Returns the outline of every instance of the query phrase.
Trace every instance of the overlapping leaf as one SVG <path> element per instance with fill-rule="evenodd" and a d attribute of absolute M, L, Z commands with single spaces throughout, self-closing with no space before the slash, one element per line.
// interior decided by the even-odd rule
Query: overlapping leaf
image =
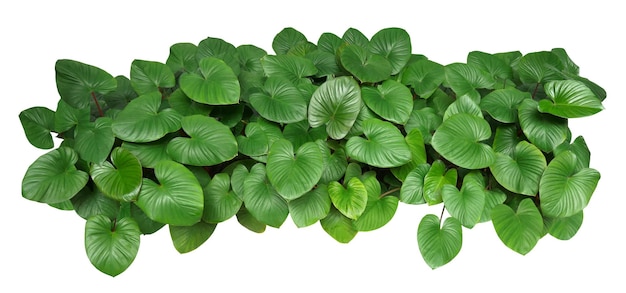
<path fill-rule="evenodd" d="M 432 214 L 428 214 L 422 218 L 418 227 L 417 239 L 420 252 L 425 262 L 433 269 L 444 265 L 451 261 L 460 252 L 462 245 L 462 230 L 461 223 L 456 219 L 452 217 L 446 218 L 442 226 L 439 217 Z"/>
<path fill-rule="evenodd" d="M 107 161 L 97 164 L 93 164 L 90 171 L 91 177 L 98 188 L 107 196 L 119 201 L 130 201 L 135 200 L 141 188 L 143 172 L 142 167 L 138 159 L 130 152 L 123 148 L 115 148 L 111 154 L 111 162 Z"/>
<path fill-rule="evenodd" d="M 272 145 L 268 154 L 267 165 L 267 177 L 279 194 L 289 201 L 297 198 L 310 191 L 319 180 L 324 170 L 323 156 L 318 146 L 312 142 L 304 143 L 295 153 L 292 144 L 286 140 L 279 140 Z"/>
<path fill-rule="evenodd" d="M 308 110 L 308 120 L 311 127 L 318 127 L 326 124 L 326 129 L 329 136 L 334 139 L 341 139 L 346 136 L 354 124 L 359 114 L 361 103 L 361 91 L 357 82 L 350 77 L 340 77 L 326 81 L 314 93 L 311 99 Z"/>
<path fill-rule="evenodd" d="M 511 191 L 516 193 L 533 196 L 536 195 L 539 189 L 539 182 L 546 167 L 546 159 L 542 152 L 535 146 L 525 141 L 521 141 L 517 145 L 514 152 L 511 156 L 497 152 L 495 162 L 489 167 L 494 177 L 502 186 Z"/>
<path fill-rule="evenodd" d="M 564 118 L 576 118 L 588 116 L 595 114 L 604 109 L 601 102 L 589 88 L 583 82 L 572 80 L 560 80 L 546 83 L 544 87 L 546 93 L 550 100 L 544 99 L 539 102 L 539 111 L 552 114 Z"/>
<path fill-rule="evenodd" d="M 481 118 L 464 113 L 460 113 L 451 116 L 441 124 L 433 136 L 431 143 L 434 149 L 451 162 L 461 167 L 469 169 L 478 169 L 487 167 L 495 161 L 495 154 L 492 148 L 488 145 L 480 142 L 491 138 L 491 129 L 489 123 Z"/>
<path fill-rule="evenodd" d="M 170 108 L 161 110 L 161 95 L 157 92 L 143 95 L 131 101 L 115 118 L 111 126 L 115 136 L 125 141 L 132 142 L 149 142 L 158 140 L 168 133 L 173 132 L 181 128 L 180 121 L 182 117 L 179 113 Z"/>
<path fill-rule="evenodd" d="M 137 255 L 140 243 L 140 236 L 141 232 L 137 224 L 133 219 L 128 217 L 116 220 L 113 224 L 108 217 L 101 215 L 89 218 L 86 223 L 84 236 L 86 254 L 90 261 L 97 269 L 106 274 L 112 276 L 117 276 L 126 270 L 132 263 Z"/>
<path fill-rule="evenodd" d="M 520 203 L 516 211 L 506 205 L 502 204 L 494 207 L 491 212 L 493 225 L 498 236 L 505 245 L 511 249 L 523 255 L 531 251 L 541 237 L 544 228 L 542 216 L 537 208 L 531 199 L 523 199 Z"/>
<path fill-rule="evenodd" d="M 54 147 L 54 142 L 51 133 L 55 128 L 55 112 L 45 107 L 32 107 L 19 113 L 19 118 L 26 136 L 31 145 L 41 149 L 50 149 Z"/>
<path fill-rule="evenodd" d="M 193 72 L 186 72 L 181 75 L 179 79 L 180 87 L 187 96 L 193 100 L 200 103 L 212 105 L 224 105 L 235 104 L 239 102 L 240 92 L 240 85 L 236 75 L 231 68 L 223 60 L 213 57 L 207 57 L 199 60 L 199 66 L 200 74 Z"/>
<path fill-rule="evenodd" d="M 399 130 L 391 123 L 373 118 L 363 122 L 363 131 L 367 139 L 360 137 L 351 137 L 346 144 L 347 155 L 350 157 L 373 166 L 386 168 L 402 166 L 411 160 L 411 151 L 407 143 Z"/>
<path fill-rule="evenodd" d="M 362 99 L 369 108 L 378 115 L 386 120 L 399 124 L 404 124 L 406 123 L 413 108 L 413 98 L 411 92 L 407 87 L 396 81 L 392 80 L 385 80 L 382 84 L 375 87 L 363 87 L 361 90 Z"/>
<path fill-rule="evenodd" d="M 105 71 L 97 67 L 72 60 L 64 59 L 56 61 L 55 68 L 57 89 L 61 98 L 71 106 L 75 108 L 88 108 L 93 100 L 97 98 L 98 95 L 102 95 L 115 90 L 117 87 L 117 82 L 115 78 Z"/>

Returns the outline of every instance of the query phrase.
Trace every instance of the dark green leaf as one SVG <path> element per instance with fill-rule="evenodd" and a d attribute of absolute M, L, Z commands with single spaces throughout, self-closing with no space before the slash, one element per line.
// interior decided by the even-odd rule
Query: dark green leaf
<path fill-rule="evenodd" d="M 131 66 L 130 77 L 131 85 L 139 95 L 145 94 L 156 91 L 160 92 L 165 89 L 174 87 L 176 84 L 175 76 L 174 75 L 168 66 L 159 62 L 140 60 L 134 60 Z"/>
<path fill-rule="evenodd" d="M 107 216 L 99 215 L 88 219 L 85 226 L 85 232 L 84 236 L 86 253 L 91 263 L 100 271 L 111 276 L 117 276 L 126 270 L 134 260 L 139 249 L 141 233 L 137 224 L 132 218 L 123 218 L 112 222 Z"/>
<path fill-rule="evenodd" d="M 112 126 L 112 130 L 116 137 L 129 142 L 149 142 L 158 140 L 168 133 L 173 132 L 180 129 L 180 121 L 182 117 L 179 113 L 172 109 L 160 109 L 161 105 L 161 94 L 154 92 L 140 96 L 130 102 L 125 109 L 121 111 L 113 121 Z"/>
<path fill-rule="evenodd" d="M 240 86 L 236 73 L 223 61 L 213 57 L 207 57 L 199 60 L 199 64 L 200 74 L 193 72 L 189 72 L 183 73 L 179 79 L 180 87 L 185 94 L 191 99 L 197 102 L 210 105 L 223 105 L 238 104 L 240 95 Z"/>
<path fill-rule="evenodd" d="M 19 113 L 19 118 L 26 136 L 31 145 L 41 149 L 50 149 L 54 147 L 54 142 L 52 138 L 51 131 L 54 131 L 55 127 L 55 112 L 45 107 L 32 107 Z"/>
<path fill-rule="evenodd" d="M 213 233 L 217 225 L 218 224 L 210 224 L 202 222 L 199 222 L 191 226 L 175 226 L 169 225 L 170 235 L 174 246 L 179 253 L 187 253 L 193 251 L 209 239 Z"/>
<path fill-rule="evenodd" d="M 428 214 L 422 218 L 418 227 L 417 238 L 420 252 L 425 262 L 433 269 L 444 265 L 451 261 L 460 252 L 462 245 L 462 230 L 461 223 L 456 219 L 452 217 L 446 219 L 441 227 L 440 218 L 432 214 Z"/>
<path fill-rule="evenodd" d="M 498 236 L 505 245 L 511 249 L 523 255 L 531 251 L 542 236 L 543 226 L 543 220 L 539 211 L 531 199 L 528 198 L 521 201 L 516 211 L 507 205 L 501 204 L 494 207 L 491 212 L 493 225 Z"/>
<path fill-rule="evenodd" d="M 109 74 L 102 69 L 73 60 L 61 59 L 56 62 L 55 67 L 57 89 L 61 98 L 71 106 L 75 108 L 88 108 L 91 102 L 98 95 L 102 95 L 115 90 L 117 87 L 117 81 Z"/>
<path fill-rule="evenodd" d="M 361 103 L 361 92 L 358 83 L 350 77 L 340 77 L 326 81 L 314 93 L 311 99 L 308 110 L 308 120 L 311 126 L 315 128 L 326 124 L 326 129 L 329 136 L 334 139 L 341 139 L 346 136 L 354 124 L 359 114 Z"/>
<path fill-rule="evenodd" d="M 111 162 L 105 161 L 101 163 L 92 165 L 90 171 L 92 179 L 96 185 L 106 196 L 119 201 L 134 201 L 140 191 L 143 177 L 142 167 L 138 159 L 132 153 L 125 149 L 118 147 L 111 152 Z"/>

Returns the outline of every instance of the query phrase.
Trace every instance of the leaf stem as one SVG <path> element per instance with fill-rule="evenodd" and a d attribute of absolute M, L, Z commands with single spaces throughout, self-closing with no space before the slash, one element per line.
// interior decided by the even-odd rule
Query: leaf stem
<path fill-rule="evenodd" d="M 439 223 L 441 226 L 441 224 L 443 217 L 445 209 L 445 205 L 444 204 L 439 218 Z"/>
<path fill-rule="evenodd" d="M 91 91 L 91 96 L 93 100 L 94 101 L 97 108 L 98 112 L 100 116 L 100 117 L 104 117 L 104 113 L 97 99 L 96 95 L 94 91 Z"/>
<path fill-rule="evenodd" d="M 532 94 L 532 99 L 534 99 L 536 94 L 538 90 L 538 88 L 540 84 L 539 82 L 538 82 L 535 87 Z"/>
<path fill-rule="evenodd" d="M 402 188 L 399 187 L 398 187 L 391 189 L 383 193 L 378 197 L 381 198 L 388 195 L 398 191 Z"/>

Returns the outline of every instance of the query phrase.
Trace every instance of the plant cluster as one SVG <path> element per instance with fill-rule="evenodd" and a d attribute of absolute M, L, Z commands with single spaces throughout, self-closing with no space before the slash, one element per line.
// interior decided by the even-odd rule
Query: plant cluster
<path fill-rule="evenodd" d="M 570 239 L 581 226 L 584 211 L 600 178 L 599 172 L 589 167 L 590 153 L 582 137 L 572 138 L 567 119 L 592 115 L 603 109 L 604 89 L 579 75 L 579 69 L 562 48 L 532 53 L 509 52 L 492 54 L 478 51 L 469 52 L 466 63 L 439 64 L 413 52 L 409 34 L 401 28 L 384 28 L 369 38 L 352 27 L 341 36 L 324 32 L 314 44 L 294 28 L 285 28 L 273 38 L 273 55 L 254 45 L 235 46 L 221 39 L 209 37 L 197 43 L 174 43 L 165 62 L 133 60 L 129 77 L 112 75 L 97 67 L 72 60 L 58 60 L 55 67 L 59 101 L 56 110 L 34 106 L 18 114 L 29 143 L 40 149 L 55 149 L 42 155 L 27 169 L 22 182 L 22 197 L 64 210 L 73 210 L 85 220 L 85 247 L 88 258 L 97 269 L 112 276 L 122 273 L 133 261 L 139 249 L 141 234 L 152 234 L 167 225 L 175 248 L 182 254 L 196 249 L 210 237 L 219 223 L 235 217 L 245 228 L 261 234 L 267 226 L 279 228 L 290 215 L 297 228 L 318 224 L 338 242 L 348 243 L 360 232 L 376 230 L 392 220 L 399 203 L 441 205 L 441 214 L 425 214 L 417 228 L 417 242 L 423 259 L 432 269 L 450 262 L 461 250 L 463 230 L 489 220 L 505 246 L 524 255 L 547 233 L 559 239 Z M 63 141 L 56 149 L 53 133 Z"/>

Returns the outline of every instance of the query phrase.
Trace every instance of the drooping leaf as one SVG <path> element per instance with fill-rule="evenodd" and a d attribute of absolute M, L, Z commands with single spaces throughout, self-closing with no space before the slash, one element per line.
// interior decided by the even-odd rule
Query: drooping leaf
<path fill-rule="evenodd" d="M 332 138 L 338 140 L 344 138 L 350 130 L 358 117 L 361 105 L 361 92 L 358 83 L 350 77 L 339 77 L 327 81 L 320 86 L 314 93 L 311 99 L 308 110 L 308 120 L 311 127 L 317 127 L 325 125 L 328 135 Z"/>
<path fill-rule="evenodd" d="M 236 215 L 242 205 L 242 201 L 231 189 L 231 180 L 229 175 L 225 173 L 217 173 L 203 190 L 204 196 L 204 202 L 203 221 L 210 223 L 217 223 L 225 221 Z"/>
<path fill-rule="evenodd" d="M 51 204 L 62 202 L 72 198 L 75 195 L 85 186 L 88 180 L 88 175 L 87 173 L 77 169 L 75 165 L 78 160 L 78 156 L 73 149 L 66 147 L 60 147 L 41 156 L 32 163 L 28 168 L 22 180 L 22 196 L 27 199 L 39 202 Z"/>
<path fill-rule="evenodd" d="M 223 61 L 214 57 L 207 57 L 199 60 L 199 64 L 200 74 L 193 72 L 186 72 L 181 75 L 179 79 L 180 88 L 189 98 L 197 102 L 210 105 L 223 105 L 238 104 L 240 95 L 240 85 L 237 76 L 229 66 Z"/>
<path fill-rule="evenodd" d="M 55 112 L 45 107 L 31 107 L 31 108 L 24 110 L 19 114 L 19 118 L 26 136 L 31 145 L 41 149 L 50 149 L 54 147 L 54 142 L 51 133 L 55 128 Z"/>
<path fill-rule="evenodd" d="M 89 162 L 100 163 L 107 158 L 115 142 L 115 137 L 112 130 L 112 119 L 105 117 L 99 117 L 93 122 L 82 123 L 77 126 L 75 130 L 75 143 L 74 148 L 82 159 Z"/>
<path fill-rule="evenodd" d="M 335 208 L 332 208 L 326 217 L 320 220 L 321 225 L 324 231 L 337 241 L 341 243 L 348 243 L 355 237 L 358 232 L 354 227 L 353 220 L 347 217 Z"/>
<path fill-rule="evenodd" d="M 556 238 L 560 240 L 568 240 L 572 238 L 578 231 L 582 224 L 583 220 L 583 210 L 571 216 L 559 218 L 544 218 L 549 234 Z"/>
<path fill-rule="evenodd" d="M 297 198 L 310 191 L 319 180 L 324 170 L 323 157 L 319 148 L 314 142 L 308 142 L 302 145 L 295 153 L 292 144 L 287 140 L 278 140 L 272 145 L 268 154 L 267 165 L 267 176 L 269 180 L 276 189 L 277 192 L 287 200 L 292 200 Z"/>
<path fill-rule="evenodd" d="M 131 84 L 135 91 L 140 95 L 150 93 L 155 91 L 160 92 L 165 89 L 174 87 L 176 84 L 175 76 L 167 65 L 159 62 L 142 60 L 134 60 L 131 65 L 130 78 Z"/>
<path fill-rule="evenodd" d="M 202 216 L 204 203 L 202 189 L 193 173 L 183 165 L 173 161 L 160 161 L 154 168 L 155 176 L 159 183 L 147 178 L 143 179 L 142 187 L 136 203 L 147 216 L 152 220 L 167 224 L 178 226 L 189 226 L 199 222 Z"/>
<path fill-rule="evenodd" d="M 385 168 L 402 166 L 411 160 L 411 151 L 400 130 L 391 123 L 373 118 L 363 122 L 363 129 L 366 139 L 354 136 L 349 139 L 346 145 L 347 155 L 356 160 L 367 164 L 373 166 Z"/>
<path fill-rule="evenodd" d="M 436 160 L 438 161 L 433 162 L 429 170 L 424 177 L 423 190 L 423 196 L 426 201 L 429 205 L 432 205 L 440 203 L 443 201 L 442 196 L 443 187 L 447 184 L 456 185 L 457 179 L 457 170 L 453 168 L 446 170 L 446 165 L 440 160 Z"/>
<path fill-rule="evenodd" d="M 264 164 L 258 163 L 251 168 L 244 184 L 244 202 L 246 208 L 254 218 L 263 223 L 272 227 L 279 228 L 287 218 L 289 211 L 287 203 L 283 197 L 277 192 L 267 178 L 266 173 L 266 168 Z"/>
<path fill-rule="evenodd" d="M 102 215 L 98 215 L 88 219 L 86 223 L 84 237 L 86 254 L 92 264 L 100 271 L 111 276 L 116 276 L 122 273 L 131 265 L 135 258 L 139 249 L 141 233 L 137 224 L 132 218 L 125 218 L 117 219 L 114 223 L 107 217 Z"/>
<path fill-rule="evenodd" d="M 509 155 L 500 153 L 496 153 L 496 160 L 490 167 L 491 172 L 496 180 L 504 187 L 509 190 L 516 193 L 533 196 L 536 195 L 539 189 L 539 182 L 546 167 L 546 159 L 542 152 L 535 146 L 525 141 L 521 141 L 517 145 L 513 154 Z"/>
<path fill-rule="evenodd" d="M 92 179 L 96 185 L 106 196 L 119 201 L 131 201 L 136 199 L 139 193 L 142 184 L 143 176 L 142 166 L 139 161 L 132 153 L 125 149 L 118 147 L 113 150 L 111 154 L 111 162 L 107 161 L 92 165 L 90 171 Z"/>
<path fill-rule="evenodd" d="M 189 137 L 177 137 L 168 142 L 167 151 L 170 157 L 181 163 L 196 166 L 210 166 L 225 162 L 235 157 L 238 152 L 237 140 L 228 127 L 224 125 L 212 117 L 197 115 L 183 117 L 181 121 L 182 128 Z"/>
<path fill-rule="evenodd" d="M 361 90 L 362 99 L 369 108 L 378 115 L 386 120 L 399 124 L 404 124 L 406 123 L 413 108 L 413 98 L 411 92 L 407 87 L 396 81 L 392 80 L 385 80 L 383 83 L 375 87 L 365 86 Z"/>
<path fill-rule="evenodd" d="M 179 113 L 170 108 L 160 110 L 161 104 L 161 95 L 157 92 L 143 95 L 131 101 L 117 116 L 113 121 L 112 125 L 112 130 L 116 137 L 129 142 L 149 142 L 158 140 L 168 133 L 173 132 L 180 129 L 180 121 L 182 117 Z"/>
<path fill-rule="evenodd" d="M 595 114 L 604 109 L 602 103 L 588 87 L 583 82 L 572 80 L 559 80 L 546 83 L 544 87 L 546 94 L 550 99 L 542 99 L 539 103 L 538 108 L 540 112 L 549 113 L 562 118 L 576 118 L 588 116 Z"/>
<path fill-rule="evenodd" d="M 552 152 L 555 148 L 566 140 L 568 135 L 568 123 L 567 119 L 554 116 L 550 114 L 542 113 L 537 110 L 538 103 L 531 99 L 526 99 L 521 102 L 518 110 L 519 122 L 523 132 L 530 142 L 546 153 Z"/>
<path fill-rule="evenodd" d="M 328 184 L 328 192 L 334 206 L 344 215 L 350 219 L 358 219 L 365 209 L 366 208 L 368 196 L 365 187 L 359 178 L 353 176 L 346 184 L 346 188 L 338 182 L 335 181 Z"/>
<path fill-rule="evenodd" d="M 554 158 L 548 165 L 541 178 L 539 189 L 541 208 L 544 215 L 551 217 L 569 217 L 583 210 L 587 205 L 600 179 L 600 174 L 597 170 L 590 168 L 586 168 L 578 169 L 578 161 L 575 154 L 570 151 L 565 151 Z"/>
<path fill-rule="evenodd" d="M 531 199 L 528 198 L 521 201 L 516 211 L 507 205 L 501 204 L 494 207 L 491 213 L 493 226 L 498 236 L 505 245 L 514 251 L 524 255 L 532 250 L 542 236 L 543 226 L 543 220 L 539 211 Z"/>
<path fill-rule="evenodd" d="M 408 174 L 411 172 L 419 165 L 427 162 L 427 158 L 425 146 L 421 132 L 417 128 L 409 131 L 405 137 L 405 141 L 409 147 L 411 154 L 411 161 L 399 167 L 392 168 L 391 171 L 394 176 L 400 181 L 404 181 Z"/>
<path fill-rule="evenodd" d="M 464 227 L 472 229 L 476 223 L 478 223 L 482 215 L 485 202 L 485 194 L 482 186 L 472 182 L 464 182 L 460 191 L 454 185 L 448 184 L 444 185 L 442 189 L 442 198 L 446 208 L 451 216 L 459 220 Z"/>
<path fill-rule="evenodd" d="M 289 211 L 292 219 L 298 228 L 309 226 L 324 218 L 329 214 L 331 207 L 331 200 L 328 193 L 327 185 L 323 184 L 319 184 L 316 188 L 295 199 L 288 202 Z"/>
<path fill-rule="evenodd" d="M 372 36 L 369 46 L 370 52 L 385 57 L 391 66 L 391 75 L 396 75 L 402 70 L 409 60 L 411 56 L 411 42 L 410 37 L 404 29 L 398 28 L 386 28 L 379 31 Z"/>
<path fill-rule="evenodd" d="M 456 219 L 452 217 L 446 218 L 442 226 L 438 216 L 432 214 L 428 214 L 422 218 L 418 227 L 417 238 L 420 252 L 425 262 L 433 269 L 435 269 L 448 263 L 460 252 L 462 245 L 462 230 L 461 223 Z"/>
<path fill-rule="evenodd" d="M 211 224 L 203 222 L 199 222 L 191 226 L 177 226 L 169 225 L 169 230 L 171 239 L 176 250 L 181 254 L 191 252 L 207 241 L 213 233 L 217 225 L 218 224 Z"/>
<path fill-rule="evenodd" d="M 495 161 L 495 154 L 492 148 L 488 145 L 481 142 L 491 137 L 491 129 L 489 123 L 481 118 L 464 113 L 460 113 L 451 116 L 440 125 L 433 136 L 431 143 L 434 149 L 438 152 L 445 158 L 458 166 L 468 169 L 479 169 L 487 167 Z"/>
<path fill-rule="evenodd" d="M 409 204 L 420 204 L 425 203 L 424 194 L 424 190 L 425 178 L 428 173 L 430 169 L 430 165 L 426 163 L 416 166 L 405 178 L 400 191 L 400 195 L 399 199 L 403 202 Z"/>
<path fill-rule="evenodd" d="M 75 108 L 88 108 L 93 100 L 99 95 L 103 95 L 109 92 L 114 91 L 117 87 L 117 82 L 115 78 L 105 71 L 97 67 L 72 60 L 64 59 L 56 61 L 55 68 L 57 89 L 61 98 L 71 106 Z"/>

